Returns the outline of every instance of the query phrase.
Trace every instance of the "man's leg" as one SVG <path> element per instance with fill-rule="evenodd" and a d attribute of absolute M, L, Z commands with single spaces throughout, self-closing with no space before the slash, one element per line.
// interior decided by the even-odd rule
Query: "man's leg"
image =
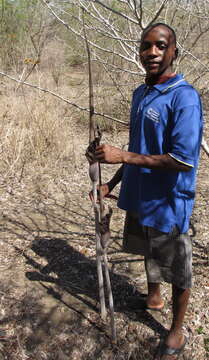
<path fill-rule="evenodd" d="M 192 285 L 192 247 L 191 240 L 187 234 L 179 234 L 179 230 L 175 228 L 168 236 L 162 235 L 151 238 L 152 250 L 152 258 L 145 259 L 145 265 L 147 274 L 148 282 L 153 283 L 153 282 L 158 283 L 161 281 L 166 281 L 172 283 L 173 318 L 170 330 L 164 342 L 170 349 L 181 349 L 183 344 L 186 342 L 182 331 L 182 327 L 187 307 L 190 294 L 190 289 Z M 160 295 L 158 286 L 151 285 L 150 294 L 149 299 L 155 298 L 160 300 Z M 178 355 L 162 355 L 164 356 L 154 358 L 157 360 L 175 360 Z M 162 349 L 166 349 L 163 345 Z"/>
<path fill-rule="evenodd" d="M 173 319 L 171 327 L 167 337 L 165 340 L 165 344 L 171 348 L 176 349 L 180 349 L 185 342 L 185 339 L 182 330 L 183 323 L 187 307 L 190 294 L 190 289 L 183 289 L 179 288 L 174 285 L 172 287 L 173 294 L 172 292 L 173 306 Z M 176 355 L 165 355 L 161 356 L 157 356 L 154 360 L 172 360 L 176 359 Z"/>
<path fill-rule="evenodd" d="M 148 282 L 148 295 L 146 300 L 147 306 L 148 308 L 159 309 L 159 310 L 163 308 L 164 304 L 164 302 L 161 296 L 160 291 L 160 283 L 152 283 Z"/>
<path fill-rule="evenodd" d="M 144 260 L 145 269 L 147 278 L 147 282 L 148 294 L 146 301 L 148 309 L 149 308 L 151 308 L 159 310 L 163 308 L 164 304 L 164 302 L 161 296 L 160 289 L 160 284 L 161 278 L 158 265 L 157 267 L 155 261 L 156 260 L 150 259 L 152 258 L 145 257 Z"/>
<path fill-rule="evenodd" d="M 180 348 L 185 341 L 184 336 L 182 332 L 182 327 L 189 299 L 190 293 L 190 289 L 192 285 L 192 246 L 190 237 L 186 234 L 180 234 L 176 242 L 176 257 L 174 260 L 175 278 L 179 286 L 173 284 L 172 287 L 173 313 L 173 318 L 171 328 L 165 343 L 171 347 L 176 348 Z M 171 357 L 166 357 L 162 359 L 171 359 Z M 184 266 L 184 271 L 181 270 Z"/>
<path fill-rule="evenodd" d="M 174 348 L 179 348 L 184 342 L 184 336 L 182 332 L 182 327 L 190 295 L 190 289 L 183 289 L 179 288 L 174 285 L 172 287 L 173 295 L 172 293 L 173 303 L 173 319 L 170 331 L 166 340 L 166 344 Z"/>

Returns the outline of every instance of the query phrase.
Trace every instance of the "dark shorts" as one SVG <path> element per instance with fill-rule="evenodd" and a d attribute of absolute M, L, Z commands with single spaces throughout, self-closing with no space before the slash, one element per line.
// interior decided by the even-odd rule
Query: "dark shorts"
<path fill-rule="evenodd" d="M 159 283 L 163 281 L 174 284 L 180 288 L 186 289 L 192 287 L 192 245 L 191 240 L 188 234 L 180 234 L 178 228 L 174 227 L 170 233 L 165 233 L 153 228 L 139 225 L 136 214 L 127 213 L 124 228 L 124 236 L 123 245 L 124 251 L 134 254 L 139 254 L 145 256 L 145 266 L 148 282 Z"/>

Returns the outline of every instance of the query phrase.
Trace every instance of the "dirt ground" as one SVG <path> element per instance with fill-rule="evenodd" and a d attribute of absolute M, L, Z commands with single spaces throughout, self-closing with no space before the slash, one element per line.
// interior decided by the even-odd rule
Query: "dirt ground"
<path fill-rule="evenodd" d="M 127 305 L 127 298 L 146 292 L 146 284 L 142 258 L 125 254 L 121 248 L 122 236 L 123 212 L 119 210 L 113 200 L 108 200 L 114 211 L 111 225 L 112 241 L 108 251 L 108 256 L 115 306 L 115 316 L 117 331 L 117 344 L 112 344 L 110 336 L 109 316 L 105 324 L 100 320 L 95 253 L 94 216 L 88 197 L 90 186 L 88 176 L 88 165 L 84 156 L 88 138 L 87 129 L 81 128 L 76 123 L 71 127 L 73 147 L 72 158 L 64 160 L 62 173 L 47 174 L 47 168 L 34 173 L 33 165 L 20 177 L 5 182 L 0 180 L 1 221 L 0 234 L 1 247 L 0 260 L 0 359 L 15 360 L 25 359 L 32 360 L 48 359 L 53 360 L 130 360 L 151 359 L 161 336 L 165 334 L 171 320 L 171 294 L 169 285 L 163 286 L 163 294 L 166 304 L 165 308 L 159 313 L 151 311 L 131 311 Z M 208 196 L 209 192 L 208 171 L 208 157 L 203 153 L 199 171 L 198 190 L 191 231 L 194 248 L 194 286 L 184 328 L 185 333 L 189 338 L 182 360 L 205 360 L 209 354 L 208 295 L 209 290 L 208 269 L 209 258 L 208 237 Z M 127 136 L 125 132 L 115 130 L 112 135 L 104 134 L 104 140 L 117 145 L 125 144 Z M 116 167 L 102 166 L 104 182 L 110 177 Z"/>

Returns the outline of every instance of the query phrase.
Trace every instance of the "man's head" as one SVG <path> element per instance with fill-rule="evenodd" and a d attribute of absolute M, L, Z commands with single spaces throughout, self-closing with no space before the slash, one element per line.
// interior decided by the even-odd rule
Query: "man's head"
<path fill-rule="evenodd" d="M 157 77 L 161 75 L 169 75 L 172 71 L 172 65 L 173 61 L 177 58 L 178 53 L 178 49 L 176 47 L 176 35 L 173 29 L 167 25 L 162 23 L 156 23 L 158 24 L 153 24 L 144 29 L 141 37 L 140 52 L 140 59 L 142 64 L 146 71 L 148 78 Z"/>

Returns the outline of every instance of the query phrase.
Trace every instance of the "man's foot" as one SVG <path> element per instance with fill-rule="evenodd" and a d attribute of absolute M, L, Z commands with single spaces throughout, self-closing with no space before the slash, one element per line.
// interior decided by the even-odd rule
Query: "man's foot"
<path fill-rule="evenodd" d="M 159 301 L 151 301 L 150 298 L 148 302 L 148 297 L 147 295 L 144 295 L 140 296 L 132 296 L 125 300 L 128 307 L 129 308 L 133 310 L 147 310 L 160 311 L 162 310 L 164 306 L 164 302 L 162 299 Z"/>
<path fill-rule="evenodd" d="M 164 302 L 161 297 L 148 296 L 146 300 L 146 304 L 148 309 L 158 311 L 162 310 L 164 306 Z"/>
<path fill-rule="evenodd" d="M 149 283 L 148 281 L 148 295 L 146 300 L 147 308 L 152 310 L 156 310 L 161 311 L 164 306 L 164 302 L 161 296 L 160 287 L 160 283 Z"/>
<path fill-rule="evenodd" d="M 163 341 L 161 341 L 157 350 L 157 352 L 154 358 L 154 360 L 177 360 L 182 353 L 184 349 L 187 342 L 187 338 L 183 335 L 174 337 L 174 336 L 175 335 L 170 336 L 171 335 L 170 333 L 167 338 Z M 170 339 L 169 340 L 169 335 L 170 337 Z M 170 345 L 173 344 L 175 345 Z"/>

